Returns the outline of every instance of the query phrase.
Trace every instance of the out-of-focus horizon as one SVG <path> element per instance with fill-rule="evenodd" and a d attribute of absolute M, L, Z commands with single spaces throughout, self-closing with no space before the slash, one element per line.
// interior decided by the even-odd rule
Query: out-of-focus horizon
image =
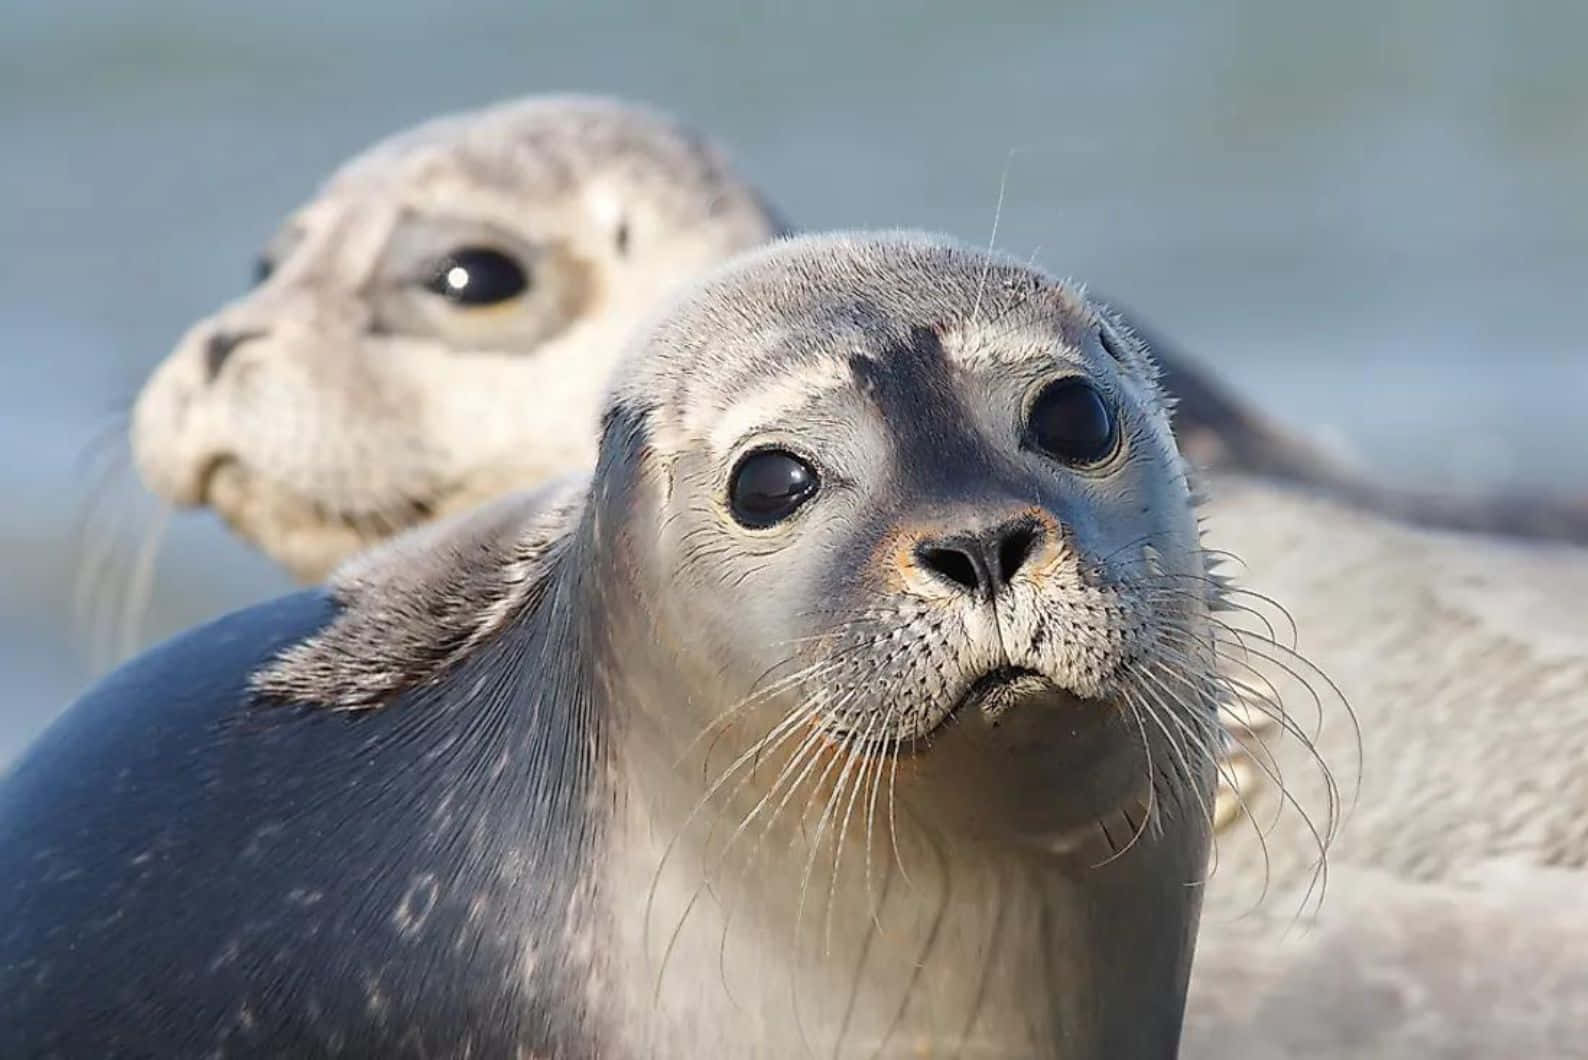
<path fill-rule="evenodd" d="M 918 226 L 986 243 L 1005 176 L 997 246 L 1119 297 L 1261 406 L 1402 481 L 1451 486 L 1498 483 L 1588 492 L 1588 369 L 1579 286 L 1588 274 L 1588 67 L 1580 61 L 1588 8 L 1563 1 L 1515 9 L 1496 3 L 1197 4 L 923 4 L 892 12 L 864 5 L 418 3 L 23 2 L 8 8 L 0 44 L 0 350 L 0 483 L 12 515 L 0 525 L 6 592 L 0 611 L 0 661 L 9 683 L 0 723 L 2 764 L 92 677 L 91 634 L 72 621 L 72 582 L 85 561 L 73 525 L 87 514 L 93 537 L 116 532 L 129 558 L 152 513 L 126 472 L 108 483 L 95 477 L 90 446 L 188 324 L 246 288 L 253 259 L 276 225 L 338 163 L 382 136 L 432 116 L 530 93 L 572 90 L 614 94 L 663 106 L 722 141 L 794 223 L 808 228 Z M 287 579 L 208 516 L 177 516 L 162 545 L 142 642 L 290 587 Z"/>

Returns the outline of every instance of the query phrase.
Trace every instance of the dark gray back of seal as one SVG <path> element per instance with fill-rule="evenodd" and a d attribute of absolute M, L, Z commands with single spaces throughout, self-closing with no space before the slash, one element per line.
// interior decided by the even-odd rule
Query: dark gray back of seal
<path fill-rule="evenodd" d="M 337 609 L 325 592 L 304 592 L 242 611 L 173 640 L 115 672 L 71 707 L 0 783 L 0 1056 L 353 1055 L 588 1055 L 592 1050 L 562 939 L 580 898 L 569 868 L 583 863 L 589 768 L 579 714 L 534 693 L 535 642 L 514 625 L 445 676 L 365 713 L 257 701 L 247 689 L 248 676 L 285 647 L 322 629 Z"/>

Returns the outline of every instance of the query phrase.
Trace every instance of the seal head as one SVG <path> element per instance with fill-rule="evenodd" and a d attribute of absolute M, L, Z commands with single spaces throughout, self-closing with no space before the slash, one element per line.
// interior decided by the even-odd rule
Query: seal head
<path fill-rule="evenodd" d="M 349 553 L 401 530 L 593 461 L 593 421 L 607 367 L 636 324 L 685 280 L 737 250 L 764 241 L 783 227 L 717 148 L 664 114 L 601 98 L 552 96 L 518 101 L 433 120 L 376 145 L 335 172 L 313 200 L 292 214 L 261 257 L 257 289 L 194 325 L 145 386 L 133 413 L 132 442 L 139 473 L 155 492 L 174 504 L 212 506 L 239 533 L 304 579 L 317 580 Z"/>

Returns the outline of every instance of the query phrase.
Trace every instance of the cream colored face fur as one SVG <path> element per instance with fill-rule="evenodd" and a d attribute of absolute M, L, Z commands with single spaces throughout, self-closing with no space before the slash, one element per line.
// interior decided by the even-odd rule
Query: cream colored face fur
<path fill-rule="evenodd" d="M 133 447 L 140 473 L 170 503 L 213 506 L 238 532 L 304 579 L 319 578 L 344 557 L 399 530 L 592 461 L 595 441 L 592 418 L 608 368 L 632 328 L 700 269 L 776 233 L 779 224 L 716 149 L 658 113 L 612 101 L 552 96 L 432 121 L 375 146 L 334 174 L 316 198 L 290 216 L 261 259 L 263 280 L 254 291 L 194 326 L 149 381 L 134 408 Z M 522 292 L 484 304 L 465 304 L 436 289 L 457 252 L 482 249 L 509 259 L 528 281 Z"/>

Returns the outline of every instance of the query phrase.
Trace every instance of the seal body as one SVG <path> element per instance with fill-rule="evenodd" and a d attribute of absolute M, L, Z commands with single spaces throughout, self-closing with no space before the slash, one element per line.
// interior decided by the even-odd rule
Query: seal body
<path fill-rule="evenodd" d="M 1274 728 L 1247 742 L 1269 762 L 1244 791 L 1252 819 L 1220 836 L 1220 869 L 1210 881 L 1209 904 L 1225 920 L 1251 907 L 1267 881 L 1275 908 L 1290 914 L 1318 868 L 1321 851 L 1306 818 L 1323 829 L 1331 793 L 1316 759 L 1326 762 L 1345 807 L 1342 826 L 1328 851 L 1329 862 L 1376 868 L 1408 880 L 1447 881 L 1485 861 L 1508 858 L 1539 867 L 1588 868 L 1588 780 L 1579 765 L 1588 755 L 1588 653 L 1581 636 L 1588 583 L 1588 552 L 1575 547 L 1467 537 L 1410 527 L 1339 503 L 1257 480 L 1214 481 L 1219 500 L 1208 505 L 1208 536 L 1241 557 L 1250 580 L 1285 605 L 1299 632 L 1298 646 L 1334 683 L 1305 671 L 1317 701 L 1276 665 L 1265 671 L 1286 694 L 1297 726 L 1287 733 Z M 1331 548 L 1298 565 L 1321 526 L 1328 526 Z M 1283 614 L 1270 610 L 1282 644 L 1288 642 Z M 1254 641 L 1254 647 L 1286 663 L 1282 649 Z"/>
<path fill-rule="evenodd" d="M 1240 742 L 1264 764 L 1241 775 L 1242 814 L 1218 836 L 1216 869 L 1210 875 L 1189 1004 L 1185 1055 L 1199 1057 L 1420 1057 L 1574 1055 L 1588 1025 L 1582 938 L 1588 924 L 1580 912 L 1587 859 L 1588 649 L 1581 636 L 1588 585 L 1588 551 L 1428 531 L 1274 483 L 1231 476 L 1213 480 L 1207 535 L 1242 558 L 1246 579 L 1285 603 L 1300 636 L 1290 642 L 1284 614 L 1269 608 L 1279 644 L 1254 641 L 1250 664 L 1262 653 L 1289 665 L 1283 645 L 1295 642 L 1338 688 L 1302 668 L 1317 701 L 1277 664 L 1265 672 L 1287 693 L 1295 728 L 1272 725 Z M 1343 801 L 1340 829 L 1330 835 L 1331 804 Z M 1329 548 L 1314 546 L 1326 526 Z"/>
<path fill-rule="evenodd" d="M 637 338 L 610 387 L 594 477 L 500 504 L 351 564 L 331 586 L 226 618 L 129 664 L 74 706 L 0 785 L 3 1051 L 26 1055 L 181 1053 L 624 1056 L 885 1055 L 1173 1056 L 1179 1034 L 1208 845 L 1219 664 L 1210 611 L 1217 597 L 1151 359 L 1106 312 L 1029 266 L 915 234 L 810 237 L 779 243 L 712 274 Z"/>
<path fill-rule="evenodd" d="M 446 687 L 408 692 L 381 711 L 356 716 L 307 706 L 249 705 L 246 678 L 282 648 L 323 628 L 336 609 L 322 592 L 306 592 L 241 612 L 184 635 L 117 671 L 69 711 L 0 786 L 1 1054 L 8 1056 L 342 1055 L 592 1055 L 571 957 L 565 926 L 578 923 L 579 867 L 588 858 L 593 832 L 582 823 L 591 770 L 566 750 L 580 721 L 573 711 L 531 715 L 521 691 L 534 677 L 515 670 L 508 640 L 462 663 Z M 458 692 L 478 684 L 487 686 L 472 700 Z"/>
<path fill-rule="evenodd" d="M 1299 928 L 1283 903 L 1237 922 L 1208 924 L 1200 940 L 1182 1054 L 1190 1060 L 1302 1060 L 1315 1057 L 1414 1060 L 1476 1056 L 1580 1056 L 1588 1017 L 1588 919 L 1581 906 L 1581 872 L 1512 866 L 1481 881 L 1415 882 L 1390 873 L 1341 864 L 1330 875 L 1329 893 L 1318 921 Z"/>

